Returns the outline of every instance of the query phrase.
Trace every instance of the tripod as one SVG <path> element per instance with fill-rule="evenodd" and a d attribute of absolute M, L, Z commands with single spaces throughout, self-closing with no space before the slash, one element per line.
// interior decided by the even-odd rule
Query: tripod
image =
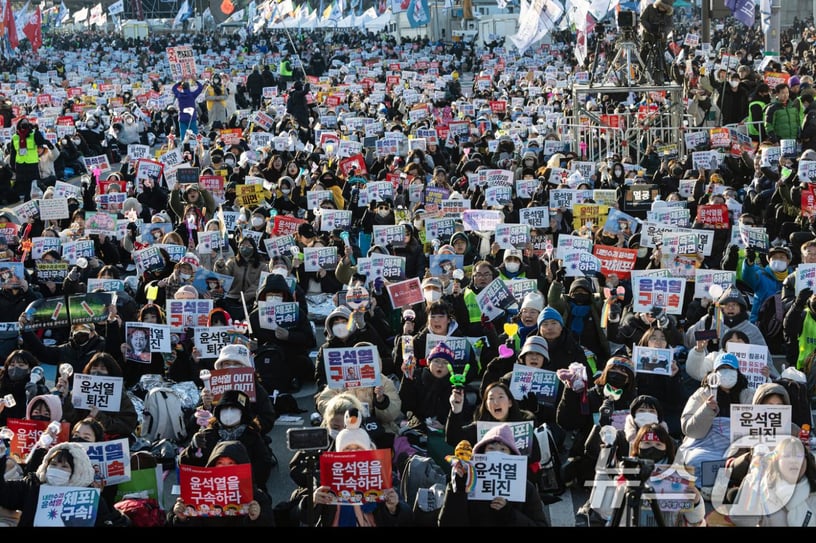
<path fill-rule="evenodd" d="M 654 489 L 643 480 L 636 486 L 627 487 L 621 504 L 614 509 L 609 526 L 614 527 L 619 527 L 623 518 L 624 513 L 626 513 L 626 520 L 625 527 L 635 527 L 639 526 L 641 510 L 642 495 L 644 491 L 654 494 Z M 665 527 L 665 522 L 657 499 L 652 498 L 647 500 L 648 501 L 658 527 Z"/>
<path fill-rule="evenodd" d="M 306 514 L 305 525 L 313 528 L 315 523 L 313 498 L 314 490 L 314 477 L 319 471 L 319 463 L 320 451 L 307 451 L 303 450 L 303 454 L 298 461 L 298 467 L 303 469 L 307 475 L 309 481 L 308 488 L 308 492 L 306 495 Z"/>
<path fill-rule="evenodd" d="M 611 83 L 621 86 L 635 86 L 639 84 L 641 77 L 645 78 L 648 83 L 653 86 L 654 82 L 643 61 L 638 50 L 635 42 L 625 36 L 622 41 L 618 44 L 618 49 L 616 55 L 610 63 L 609 67 L 602 81 L 603 84 Z M 617 77 L 616 73 L 616 66 L 620 63 L 624 64 L 625 68 L 625 75 L 622 79 Z M 637 76 L 633 75 L 633 68 L 637 68 L 638 72 Z"/>

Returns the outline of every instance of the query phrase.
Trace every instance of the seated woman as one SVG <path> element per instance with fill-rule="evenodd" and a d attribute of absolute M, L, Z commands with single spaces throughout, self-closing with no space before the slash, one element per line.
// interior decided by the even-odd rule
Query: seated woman
<path fill-rule="evenodd" d="M 24 418 L 28 404 L 36 396 L 49 393 L 44 379 L 32 384 L 30 377 L 32 368 L 40 366 L 39 361 L 28 351 L 21 349 L 16 349 L 7 356 L 0 372 L 0 398 L 12 394 L 16 403 L 12 406 L 0 401 L 0 426 L 5 426 L 8 418 Z"/>
<path fill-rule="evenodd" d="M 121 393 L 119 411 L 103 411 L 94 406 L 89 409 L 74 407 L 72 393 L 68 388 L 68 382 L 64 377 L 59 376 L 55 389 L 63 398 L 64 419 L 72 425 L 87 417 L 98 420 L 105 430 L 107 439 L 128 438 L 135 432 L 138 425 L 138 417 L 135 407 L 127 394 Z M 122 369 L 113 357 L 106 353 L 95 353 L 83 369 L 82 374 L 118 377 L 123 377 Z"/>
<path fill-rule="evenodd" d="M 732 353 L 721 353 L 714 364 L 714 368 L 688 400 L 681 416 L 681 426 L 684 436 L 677 453 L 677 461 L 693 468 L 695 473 L 700 473 L 703 461 L 722 460 L 730 444 L 730 404 L 749 404 L 755 392 L 748 384 L 747 378 L 740 372 L 738 359 Z M 698 486 L 701 479 L 697 478 Z"/>
<path fill-rule="evenodd" d="M 452 475 L 453 479 L 447 485 L 444 500 L 438 519 L 439 527 L 469 526 L 530 527 L 548 527 L 543 504 L 536 485 L 527 478 L 525 486 L 525 502 L 510 502 L 506 498 L 498 496 L 489 501 L 469 500 L 466 479 L 467 473 L 464 462 L 456 462 Z M 499 424 L 489 430 L 473 448 L 473 454 L 490 454 L 494 452 L 518 456 L 520 453 L 515 443 L 512 428 L 506 424 Z"/>

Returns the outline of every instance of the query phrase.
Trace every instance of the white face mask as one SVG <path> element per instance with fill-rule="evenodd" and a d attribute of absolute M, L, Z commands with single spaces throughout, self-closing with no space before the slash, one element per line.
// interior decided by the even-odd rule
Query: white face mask
<path fill-rule="evenodd" d="M 72 474 L 60 468 L 54 467 L 48 467 L 46 471 L 46 483 L 53 486 L 63 486 L 67 484 Z"/>
<path fill-rule="evenodd" d="M 634 417 L 635 422 L 638 427 L 641 427 L 645 425 L 659 422 L 657 414 L 650 412 L 637 412 Z"/>
<path fill-rule="evenodd" d="M 283 300 L 282 296 L 269 296 L 268 298 L 267 296 L 267 301 L 274 304 L 279 304 L 283 302 Z"/>
<path fill-rule="evenodd" d="M 423 295 L 426 302 L 432 303 L 439 300 L 442 296 L 441 292 L 431 289 L 423 291 Z"/>
<path fill-rule="evenodd" d="M 414 226 L 417 230 L 421 230 L 423 227 L 423 222 L 422 220 L 418 220 L 413 222 Z"/>
<path fill-rule="evenodd" d="M 776 272 L 781 272 L 787 270 L 787 264 L 784 260 L 774 259 L 776 260 L 771 260 L 769 264 L 772 270 Z"/>
<path fill-rule="evenodd" d="M 337 323 L 332 326 L 332 332 L 334 336 L 344 340 L 349 334 L 349 332 L 346 321 L 341 323 Z"/>
<path fill-rule="evenodd" d="M 733 370 L 725 370 L 723 371 L 718 371 L 720 378 L 720 387 L 730 390 L 737 384 L 738 376 L 737 372 Z"/>
<path fill-rule="evenodd" d="M 288 271 L 286 267 L 276 267 L 272 269 L 271 273 L 274 274 L 280 275 L 284 277 L 288 276 Z"/>
<path fill-rule="evenodd" d="M 515 273 L 519 271 L 520 267 L 520 263 L 514 261 L 505 263 L 505 269 L 510 273 Z"/>
<path fill-rule="evenodd" d="M 390 211 L 387 209 L 380 209 L 376 211 L 379 216 L 384 218 L 388 216 Z"/>
<path fill-rule="evenodd" d="M 251 221 L 252 226 L 255 227 L 259 227 L 263 225 L 265 220 L 261 217 L 253 217 Z"/>
<path fill-rule="evenodd" d="M 182 281 L 187 281 L 191 278 L 191 274 L 181 273 L 180 272 L 179 276 Z"/>
<path fill-rule="evenodd" d="M 329 433 L 329 435 L 332 439 L 336 439 L 337 435 L 339 434 L 339 430 L 334 429 L 330 429 L 328 433 Z"/>
<path fill-rule="evenodd" d="M 732 88 L 736 89 L 739 85 L 739 81 L 731 81 L 730 84 Z"/>
<path fill-rule="evenodd" d="M 291 191 L 290 189 L 282 189 L 281 192 L 284 195 L 289 195 Z"/>
<path fill-rule="evenodd" d="M 240 422 L 242 414 L 240 409 L 232 407 L 222 408 L 219 415 L 219 419 L 222 425 L 229 427 L 235 426 Z"/>

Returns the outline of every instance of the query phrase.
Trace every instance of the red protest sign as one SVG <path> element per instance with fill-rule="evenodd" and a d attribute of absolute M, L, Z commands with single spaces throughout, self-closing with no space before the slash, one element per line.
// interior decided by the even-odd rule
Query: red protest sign
<path fill-rule="evenodd" d="M 627 279 L 631 276 L 631 271 L 634 267 L 637 259 L 637 249 L 632 249 L 601 245 L 595 245 L 593 248 L 593 255 L 597 257 L 601 263 L 601 272 L 607 277 L 611 274 L 616 274 L 621 279 Z"/>
<path fill-rule="evenodd" d="M 365 162 L 362 154 L 357 154 L 340 160 L 339 167 L 344 176 L 355 175 L 364 175 L 368 174 Z M 355 173 L 351 173 L 353 169 Z"/>
<path fill-rule="evenodd" d="M 179 465 L 179 481 L 181 492 L 181 499 L 188 508 L 185 512 L 188 516 L 225 516 L 248 515 L 250 501 L 254 501 L 251 464 L 242 464 L 213 467 L 201 467 L 183 464 Z"/>
<path fill-rule="evenodd" d="M 715 229 L 722 229 L 729 228 L 729 220 L 728 209 L 725 204 L 706 204 L 698 207 L 696 222 Z"/>
<path fill-rule="evenodd" d="M 39 421 L 24 419 L 19 419 L 9 418 L 7 421 L 7 427 L 15 433 L 10 442 L 10 453 L 17 460 L 21 462 L 25 460 L 31 450 L 50 423 L 50 421 Z M 69 441 L 70 425 L 68 422 L 60 423 L 60 430 L 57 440 L 57 444 Z"/>
<path fill-rule="evenodd" d="M 420 279 L 415 277 L 407 280 L 387 285 L 386 288 L 393 308 L 407 307 L 414 304 L 423 302 L 424 298 L 422 293 Z"/>
<path fill-rule="evenodd" d="M 366 451 L 362 450 L 343 452 L 325 452 L 320 455 L 320 486 L 329 486 L 335 497 L 334 504 L 360 504 L 383 500 L 383 491 L 393 487 L 390 449 L 378 449 Z"/>
<path fill-rule="evenodd" d="M 285 235 L 289 234 L 292 235 L 296 233 L 298 226 L 306 221 L 298 218 L 280 215 L 276 215 L 274 219 L 273 231 L 272 233 L 277 236 Z"/>

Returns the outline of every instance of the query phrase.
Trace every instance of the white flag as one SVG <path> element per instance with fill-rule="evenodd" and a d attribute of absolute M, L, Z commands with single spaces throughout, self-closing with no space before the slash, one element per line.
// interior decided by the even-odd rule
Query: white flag
<path fill-rule="evenodd" d="M 117 15 L 122 13 L 125 11 L 124 6 L 124 0 L 119 0 L 108 6 L 108 13 L 111 15 Z"/>
<path fill-rule="evenodd" d="M 185 20 L 189 18 L 190 14 L 190 8 L 188 0 L 184 0 L 184 1 L 175 17 L 171 28 L 174 29 L 181 25 Z"/>

